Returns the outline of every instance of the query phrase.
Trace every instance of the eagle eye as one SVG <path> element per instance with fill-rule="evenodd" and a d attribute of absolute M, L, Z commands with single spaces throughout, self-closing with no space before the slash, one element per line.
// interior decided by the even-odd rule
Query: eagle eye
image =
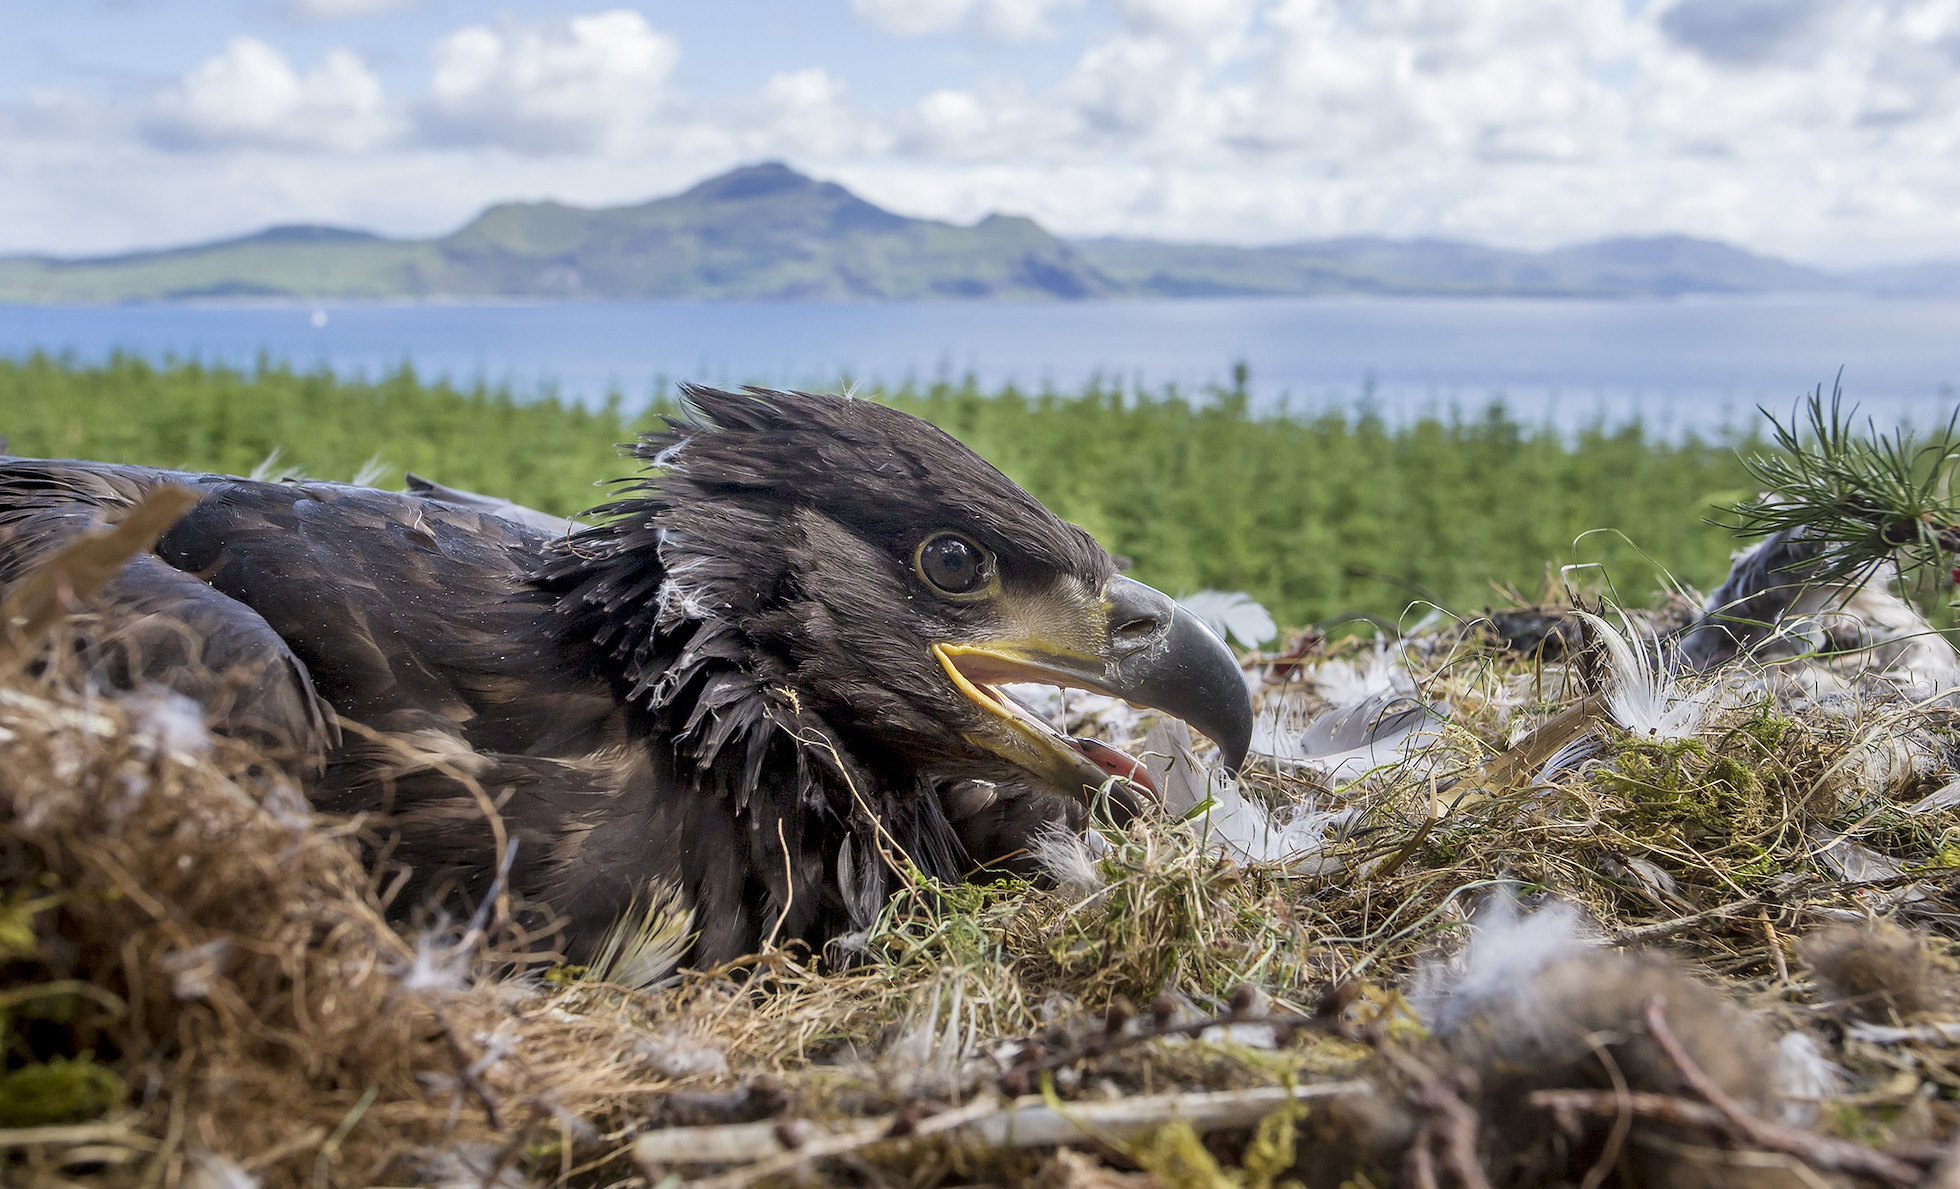
<path fill-rule="evenodd" d="M 994 575 L 993 559 L 984 548 L 966 537 L 952 533 L 939 533 L 925 540 L 914 553 L 914 568 L 920 578 L 938 593 L 951 596 L 967 596 L 980 593 L 992 582 Z"/>

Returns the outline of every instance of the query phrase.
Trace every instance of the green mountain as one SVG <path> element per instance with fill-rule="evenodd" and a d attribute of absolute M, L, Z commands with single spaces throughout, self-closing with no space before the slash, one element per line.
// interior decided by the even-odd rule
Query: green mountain
<path fill-rule="evenodd" d="M 779 164 L 763 164 L 713 178 L 681 194 L 635 206 L 592 210 L 550 202 L 496 205 L 450 236 L 424 241 L 393 240 L 332 228 L 284 227 L 239 239 L 164 251 L 74 260 L 34 257 L 0 258 L 0 303 L 102 302 L 260 297 L 323 298 L 445 298 L 538 297 L 567 299 L 854 300 L 1078 298 L 1111 294 L 1115 289 L 1069 246 L 1027 219 L 993 215 L 971 226 L 908 218 L 880 209 L 832 183 L 815 181 Z"/>
<path fill-rule="evenodd" d="M 1641 239 L 1617 239 L 1544 252 L 1509 251 L 1447 240 L 1355 238 L 1262 247 L 1180 244 L 1128 239 L 1083 240 L 1076 245 L 1087 260 L 1128 291 L 1160 296 L 1323 294 L 1475 295 L 1616 297 L 1669 296 L 1699 292 L 1807 291 L 1838 287 L 1839 282 L 1827 274 L 1711 241 L 1673 236 Z"/>
<path fill-rule="evenodd" d="M 1516 252 L 1445 240 L 1341 239 L 1262 247 L 1169 243 L 1132 239 L 1061 240 L 1028 219 L 994 214 L 970 226 L 910 218 L 882 209 L 837 186 L 774 163 L 741 168 L 672 196 L 629 207 L 585 209 L 552 202 L 499 204 L 451 235 L 429 240 L 400 240 L 328 227 L 280 227 L 237 239 L 167 250 L 94 258 L 0 257 L 0 303 L 89 303 L 230 298 L 345 299 L 525 298 L 821 301 L 1355 294 L 1635 297 L 1717 292 L 1773 292 L 1878 288 L 1876 276 L 1836 276 L 1719 243 L 1677 236 L 1610 240 L 1545 252 Z M 1912 272 L 1913 287 L 1924 292 L 1930 282 Z M 1903 271 L 1884 277 L 1897 290 Z"/>

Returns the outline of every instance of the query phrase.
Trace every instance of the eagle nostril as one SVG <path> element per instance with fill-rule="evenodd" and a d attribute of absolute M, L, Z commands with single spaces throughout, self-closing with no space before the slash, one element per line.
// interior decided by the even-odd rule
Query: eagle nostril
<path fill-rule="evenodd" d="M 1130 650 L 1146 646 L 1170 633 L 1177 606 L 1168 596 L 1132 579 L 1118 576 L 1109 582 L 1104 593 L 1110 644 Z"/>

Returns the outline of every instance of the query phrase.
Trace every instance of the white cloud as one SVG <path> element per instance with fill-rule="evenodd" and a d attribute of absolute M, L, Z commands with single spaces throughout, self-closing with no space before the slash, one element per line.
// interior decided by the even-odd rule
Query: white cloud
<path fill-rule="evenodd" d="M 0 233 L 26 248 L 34 227 L 75 247 L 118 247 L 301 217 L 423 233 L 508 196 L 550 196 L 585 204 L 642 200 L 734 164 L 781 157 L 906 213 L 967 220 L 997 209 L 1029 214 L 1059 232 L 1258 242 L 1353 234 L 1442 235 L 1535 247 L 1618 234 L 1689 231 L 1809 259 L 1910 258 L 1960 252 L 1960 0 L 1658 0 L 1637 9 L 1620 0 L 1098 0 L 1082 21 L 1060 21 L 1073 0 L 853 0 L 859 18 L 894 35 L 967 38 L 915 92 L 894 94 L 876 65 L 810 55 L 731 93 L 690 94 L 676 77 L 679 44 L 633 11 L 598 12 L 553 22 L 474 22 L 437 41 L 424 80 L 380 82 L 360 57 L 343 50 L 297 66 L 273 45 L 240 37 L 133 114 L 90 93 L 43 93 L 0 112 Z M 116 179 L 164 197 L 138 214 L 115 198 Z M 992 41 L 1049 34 L 1072 38 L 1032 51 L 1001 51 Z M 201 154 L 192 169 L 171 161 L 188 146 Z M 346 8 L 379 0 L 303 0 Z M 191 197 L 224 185 L 223 203 Z"/>
<path fill-rule="evenodd" d="M 974 5 L 972 0 L 851 0 L 852 11 L 862 21 L 881 31 L 895 36 L 914 37 L 948 33 L 960 27 Z"/>
<path fill-rule="evenodd" d="M 881 123 L 857 108 L 851 100 L 847 83 L 823 68 L 812 68 L 772 75 L 753 94 L 735 97 L 716 107 L 694 106 L 687 119 L 668 129 L 663 140 L 667 148 L 698 159 L 704 157 L 741 161 L 788 158 L 805 161 L 881 153 L 889 144 Z"/>
<path fill-rule="evenodd" d="M 1115 0 L 1115 7 L 1123 19 L 1135 30 L 1146 33 L 1188 37 L 1210 38 L 1237 33 L 1249 22 L 1259 6 L 1257 0 Z"/>
<path fill-rule="evenodd" d="M 454 143 L 491 144 L 539 154 L 629 151 L 647 136 L 665 100 L 665 84 L 679 57 L 679 45 L 673 37 L 653 29 L 640 14 L 626 9 L 579 16 L 550 25 L 467 26 L 444 37 L 435 47 L 433 76 L 425 109 L 425 127 L 433 138 Z"/>
<path fill-rule="evenodd" d="M 1890 239 L 1888 254 L 1928 254 L 1960 248 L 1960 213 L 1938 213 L 1959 188 L 1960 107 L 1951 69 L 1960 59 L 1960 1 L 1882 0 L 1842 12 L 1829 0 L 1812 0 L 1831 37 L 1802 64 L 1743 62 L 1683 41 L 1676 12 L 1698 0 L 1636 12 L 1613 0 L 1118 0 L 1120 26 L 1084 48 L 1065 79 L 1017 94 L 945 88 L 914 103 L 898 145 L 921 161 L 907 170 L 864 170 L 888 196 L 913 191 L 929 210 L 992 201 L 1030 211 L 1061 230 L 1249 241 L 1349 234 L 1452 235 L 1534 247 L 1622 233 L 1689 231 L 1810 258 L 1845 257 Z M 965 186 L 922 177 L 933 161 L 959 168 Z M 1048 184 L 1060 167 L 1072 172 L 1067 187 Z M 1700 31 L 1704 42 L 1733 30 Z"/>
<path fill-rule="evenodd" d="M 382 84 L 359 56 L 347 50 L 332 50 L 313 69 L 300 74 L 280 51 L 258 39 L 243 36 L 232 39 L 221 53 L 202 63 L 156 97 L 147 123 L 150 134 L 160 142 L 190 147 L 273 146 L 296 149 L 360 150 L 381 142 L 391 131 Z"/>
<path fill-rule="evenodd" d="M 314 21 L 334 21 L 381 15 L 390 12 L 424 4 L 427 0 L 287 0 L 284 11 L 295 19 Z"/>
<path fill-rule="evenodd" d="M 878 30 L 899 37 L 918 37 L 972 31 L 1000 41 L 1026 41 L 1051 36 L 1055 31 L 1050 17 L 1063 10 L 1079 7 L 1082 0 L 851 0 L 852 11 L 860 20 Z"/>

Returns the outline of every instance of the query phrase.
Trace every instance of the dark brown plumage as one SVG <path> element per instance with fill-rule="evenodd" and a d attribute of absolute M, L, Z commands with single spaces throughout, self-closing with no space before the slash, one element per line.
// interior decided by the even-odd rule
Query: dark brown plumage
<path fill-rule="evenodd" d="M 723 962 L 772 935 L 818 943 L 870 926 L 887 898 L 901 853 L 930 875 L 953 880 L 1017 847 L 1030 829 L 1087 802 L 1123 763 L 1033 724 L 993 689 L 999 681 L 1038 680 L 1104 690 L 1191 720 L 1237 762 L 1249 741 L 1251 708 L 1229 651 L 1166 597 L 1117 575 L 1109 555 L 951 438 L 918 420 L 868 402 L 819 395 L 690 389 L 690 414 L 632 448 L 651 468 L 588 527 L 569 535 L 492 505 L 318 483 L 272 483 L 71 461 L 0 460 L 0 583 L 16 580 L 54 547 L 166 482 L 191 486 L 202 502 L 111 587 L 102 625 L 85 638 L 97 677 L 120 684 L 162 683 L 196 698 L 218 728 L 279 748 L 324 809 L 381 815 L 385 861 L 410 872 L 403 904 L 484 896 L 500 858 L 473 783 L 494 800 L 516 849 L 511 888 L 563 920 L 565 952 L 584 958 L 637 906 L 672 892 L 691 912 L 696 962 Z"/>

